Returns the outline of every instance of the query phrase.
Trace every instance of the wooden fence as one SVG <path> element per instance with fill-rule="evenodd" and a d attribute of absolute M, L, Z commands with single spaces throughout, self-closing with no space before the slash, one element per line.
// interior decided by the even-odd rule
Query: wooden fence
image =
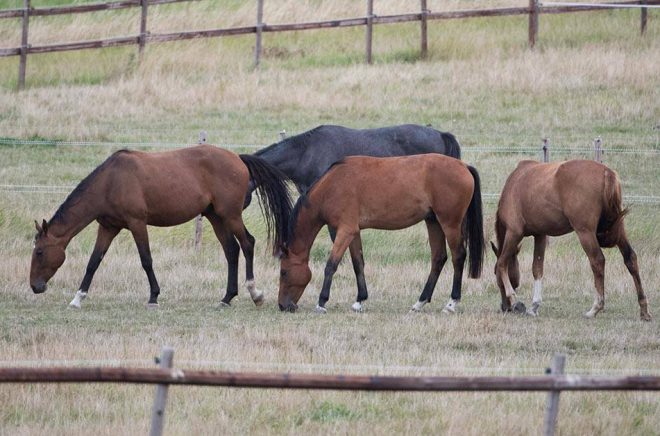
<path fill-rule="evenodd" d="M 563 391 L 660 391 L 660 376 L 601 377 L 564 375 L 565 355 L 556 354 L 546 376 L 494 377 L 445 377 L 369 376 L 294 374 L 278 374 L 172 369 L 173 349 L 165 346 L 158 361 L 160 368 L 119 368 L 115 367 L 75 368 L 0 368 L 0 383 L 113 383 L 158 384 L 152 410 L 151 435 L 162 435 L 168 385 L 218 386 L 240 388 L 302 389 L 317 390 L 407 391 L 412 392 L 494 392 L 505 391 L 518 392 L 549 391 L 544 418 L 544 435 L 554 435 L 559 408 L 559 394 Z"/>
<path fill-rule="evenodd" d="M 640 32 L 644 33 L 647 25 L 648 7 L 658 7 L 660 0 L 630 0 L 613 3 L 589 4 L 582 5 L 577 4 L 545 6 L 538 0 L 529 0 L 529 7 L 521 7 L 434 12 L 428 10 L 426 0 L 420 0 L 421 11 L 407 14 L 378 16 L 374 14 L 374 0 L 367 0 L 367 17 L 301 23 L 268 25 L 263 22 L 263 0 L 257 0 L 257 14 L 255 26 L 219 29 L 199 30 L 171 33 L 150 33 L 147 28 L 148 6 L 195 0 L 128 0 L 84 5 L 35 8 L 31 6 L 31 0 L 24 0 L 24 8 L 0 10 L 0 18 L 22 18 L 21 46 L 13 48 L 0 48 L 0 57 L 9 56 L 20 56 L 19 64 L 18 89 L 24 88 L 28 54 L 47 53 L 95 48 L 113 47 L 138 44 L 140 56 L 147 43 L 151 43 L 236 35 L 255 34 L 256 38 L 254 55 L 256 68 L 260 63 L 263 32 L 278 32 L 361 26 L 366 26 L 366 62 L 372 64 L 373 26 L 379 24 L 389 24 L 419 21 L 421 25 L 420 57 L 426 58 L 428 50 L 427 26 L 429 20 L 434 20 L 523 15 L 528 15 L 528 45 L 533 49 L 538 39 L 539 19 L 540 14 L 551 14 L 601 10 L 605 7 L 618 8 L 641 5 Z M 30 17 L 34 17 L 93 12 L 128 8 L 141 7 L 140 24 L 140 31 L 139 35 L 96 40 L 34 46 L 29 44 L 29 25 Z"/>

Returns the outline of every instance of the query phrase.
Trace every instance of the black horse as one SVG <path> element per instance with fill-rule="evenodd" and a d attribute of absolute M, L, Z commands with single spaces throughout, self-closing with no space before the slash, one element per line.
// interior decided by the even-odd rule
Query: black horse
<path fill-rule="evenodd" d="M 407 124 L 397 126 L 360 130 L 332 125 L 322 125 L 301 134 L 284 139 L 254 153 L 286 174 L 296 186 L 300 193 L 304 193 L 317 180 L 336 162 L 347 156 L 358 155 L 380 157 L 389 157 L 433 153 L 437 153 L 460 159 L 460 145 L 451 133 L 441 132 L 432 128 L 417 125 Z M 251 193 L 250 189 L 245 206 L 249 205 Z"/>

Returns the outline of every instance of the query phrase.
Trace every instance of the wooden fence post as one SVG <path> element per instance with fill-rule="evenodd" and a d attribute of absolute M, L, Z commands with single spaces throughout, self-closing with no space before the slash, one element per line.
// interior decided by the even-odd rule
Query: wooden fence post
<path fill-rule="evenodd" d="M 286 136 L 286 131 L 287 130 L 283 129 L 279 132 L 280 140 L 282 140 L 286 139 L 287 135 Z"/>
<path fill-rule="evenodd" d="M 373 0 L 367 0 L 367 13 L 366 36 L 366 61 L 368 64 L 372 64 L 372 46 L 373 24 Z"/>
<path fill-rule="evenodd" d="M 529 13 L 528 44 L 530 49 L 534 49 L 537 39 L 538 34 L 539 16 L 539 0 L 529 0 Z"/>
<path fill-rule="evenodd" d="M 602 163 L 602 141 L 600 137 L 597 137 L 594 141 L 594 147 L 595 159 L 597 162 Z"/>
<path fill-rule="evenodd" d="M 642 9 L 641 7 L 640 24 L 640 32 L 642 36 L 646 33 L 648 8 L 644 7 Z M 647 4 L 647 0 L 640 0 L 641 5 L 645 5 Z"/>
<path fill-rule="evenodd" d="M 543 141 L 542 151 L 543 155 L 543 162 L 545 163 L 549 162 L 549 143 L 548 138 L 544 138 Z"/>
<path fill-rule="evenodd" d="M 195 218 L 195 228 L 194 245 L 195 251 L 199 251 L 201 246 L 202 232 L 202 220 L 203 218 L 201 214 Z M 207 135 L 206 131 L 201 131 L 199 134 L 198 145 L 207 144 Z"/>
<path fill-rule="evenodd" d="M 255 68 L 259 68 L 262 48 L 262 42 L 263 20 L 263 0 L 257 0 L 257 19 L 256 32 L 255 55 Z"/>
<path fill-rule="evenodd" d="M 22 20 L 22 30 L 20 54 L 17 89 L 20 90 L 24 89 L 25 85 L 26 67 L 28 48 L 28 32 L 30 8 L 30 0 L 24 0 L 24 6 Z"/>
<path fill-rule="evenodd" d="M 147 22 L 148 4 L 148 0 L 141 0 L 141 16 L 140 25 L 139 48 L 139 60 L 141 61 L 142 58 L 147 36 Z"/>
<path fill-rule="evenodd" d="M 153 406 L 151 423 L 150 436 L 160 436 L 163 434 L 164 420 L 164 415 L 167 399 L 168 390 L 169 384 L 160 384 L 157 386 Z M 173 348 L 165 346 L 162 350 L 161 355 L 157 362 L 160 366 L 160 368 L 172 368 L 173 356 L 174 351 Z"/>
<path fill-rule="evenodd" d="M 544 418 L 544 436 L 554 436 L 559 408 L 559 402 L 560 390 L 554 390 L 549 392 L 546 404 L 546 410 Z M 566 356 L 558 353 L 554 355 L 551 368 L 549 370 L 549 375 L 563 375 L 564 371 Z"/>
<path fill-rule="evenodd" d="M 426 59 L 428 55 L 428 42 L 427 29 L 428 15 L 427 0 L 421 0 L 421 58 Z"/>

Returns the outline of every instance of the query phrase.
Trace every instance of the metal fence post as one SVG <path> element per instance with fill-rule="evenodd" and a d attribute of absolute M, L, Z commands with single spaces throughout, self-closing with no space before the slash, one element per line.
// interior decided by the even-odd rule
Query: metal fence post
<path fill-rule="evenodd" d="M 19 66 L 17 89 L 20 90 L 24 89 L 25 85 L 26 67 L 28 48 L 28 32 L 30 8 L 30 0 L 24 0 L 24 6 L 22 20 L 22 29 L 21 42 Z"/>
<path fill-rule="evenodd" d="M 543 141 L 542 151 L 543 155 L 543 162 L 545 163 L 549 162 L 549 143 L 548 138 L 544 138 Z"/>
<path fill-rule="evenodd" d="M 259 68 L 262 48 L 262 42 L 263 20 L 263 0 L 257 0 L 257 18 L 256 31 L 255 54 L 255 68 Z"/>
<path fill-rule="evenodd" d="M 544 419 L 544 436 L 554 436 L 557 422 L 557 418 L 559 410 L 559 398 L 561 391 L 559 390 L 552 390 L 548 394 Z M 552 365 L 546 372 L 553 376 L 558 375 L 563 375 L 564 371 L 566 356 L 563 354 L 556 353 L 553 358 Z"/>
<path fill-rule="evenodd" d="M 373 0 L 367 0 L 367 12 L 366 35 L 366 61 L 368 64 L 372 64 L 372 46 L 373 24 Z"/>
<path fill-rule="evenodd" d="M 195 227 L 194 246 L 196 251 L 200 251 L 199 250 L 201 246 L 202 232 L 202 216 L 200 213 L 195 219 Z M 207 135 L 206 131 L 201 131 L 199 134 L 198 145 L 207 144 Z"/>
<path fill-rule="evenodd" d="M 168 384 L 160 384 L 157 386 L 153 406 L 151 423 L 150 436 L 161 436 L 163 432 L 164 422 L 164 414 L 167 400 L 168 390 Z M 173 348 L 165 346 L 162 350 L 160 358 L 157 361 L 161 368 L 172 368 L 173 356 L 174 351 Z"/>
<path fill-rule="evenodd" d="M 597 137 L 594 141 L 594 147 L 595 159 L 597 162 L 602 163 L 602 141 L 600 137 Z"/>

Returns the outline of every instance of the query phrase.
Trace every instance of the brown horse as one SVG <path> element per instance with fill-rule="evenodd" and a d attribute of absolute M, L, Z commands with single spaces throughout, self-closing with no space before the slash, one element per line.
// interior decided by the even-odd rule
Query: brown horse
<path fill-rule="evenodd" d="M 527 313 L 537 316 L 541 301 L 544 254 L 548 236 L 558 236 L 575 231 L 584 250 L 588 256 L 595 280 L 596 296 L 592 307 L 584 316 L 591 318 L 604 308 L 604 272 L 605 260 L 601 247 L 618 247 L 635 284 L 642 320 L 651 320 L 647 302 L 640 280 L 636 255 L 627 239 L 623 219 L 628 210 L 622 208 L 621 188 L 616 173 L 602 164 L 588 160 L 574 160 L 557 163 L 541 163 L 534 161 L 521 161 L 506 181 L 498 206 L 495 228 L 498 246 L 491 243 L 497 257 L 495 272 L 502 299 L 502 311 L 524 310 L 524 305 L 517 303 L 515 290 L 519 284 L 519 273 L 517 255 L 522 237 L 534 236 L 534 257 L 533 262 L 534 292 L 532 309 Z"/>
<path fill-rule="evenodd" d="M 318 232 L 326 224 L 337 233 L 325 270 L 324 280 L 316 311 L 325 314 L 333 275 L 346 249 L 349 248 L 357 281 L 357 298 L 352 310 L 363 311 L 362 303 L 368 296 L 364 273 L 364 263 L 360 230 L 367 228 L 392 230 L 405 228 L 424 220 L 427 227 L 432 256 L 431 270 L 418 302 L 412 308 L 417 312 L 430 301 L 439 275 L 447 259 L 446 239 L 451 250 L 454 275 L 451 299 L 445 308 L 446 312 L 454 312 L 461 297 L 462 274 L 466 255 L 466 241 L 469 248 L 470 266 L 470 277 L 478 277 L 481 272 L 484 251 L 480 183 L 477 171 L 456 159 L 437 154 L 426 154 L 413 156 L 384 158 L 364 157 L 348 157 L 336 164 L 296 202 L 290 223 L 289 238 L 283 251 L 278 302 L 281 310 L 295 311 L 299 300 L 312 275 L 308 265 L 311 247 Z"/>
<path fill-rule="evenodd" d="M 45 292 L 47 282 L 64 262 L 66 248 L 71 239 L 95 219 L 99 223 L 97 239 L 79 290 L 70 305 L 79 308 L 81 302 L 86 296 L 94 274 L 112 241 L 122 228 L 129 229 L 136 243 L 142 265 L 147 275 L 150 287 L 149 307 L 156 307 L 160 289 L 153 271 L 147 229 L 147 225 L 162 226 L 174 226 L 188 221 L 201 213 L 210 221 L 216 236 L 223 247 L 228 264 L 228 279 L 226 293 L 221 304 L 228 305 L 237 292 L 239 245 L 246 259 L 246 285 L 255 304 L 260 305 L 263 301 L 263 294 L 255 289 L 253 270 L 254 239 L 245 228 L 241 215 L 244 200 L 250 179 L 258 186 L 262 202 L 272 215 L 265 214 L 269 238 L 274 230 L 274 242 L 279 245 L 286 239 L 291 203 L 283 174 L 259 158 L 249 155 L 240 155 L 209 145 L 204 145 L 177 150 L 154 153 L 122 150 L 113 154 L 78 185 L 56 212 L 49 222 L 35 223 L 38 231 L 32 256 L 30 283 L 35 294 Z"/>

